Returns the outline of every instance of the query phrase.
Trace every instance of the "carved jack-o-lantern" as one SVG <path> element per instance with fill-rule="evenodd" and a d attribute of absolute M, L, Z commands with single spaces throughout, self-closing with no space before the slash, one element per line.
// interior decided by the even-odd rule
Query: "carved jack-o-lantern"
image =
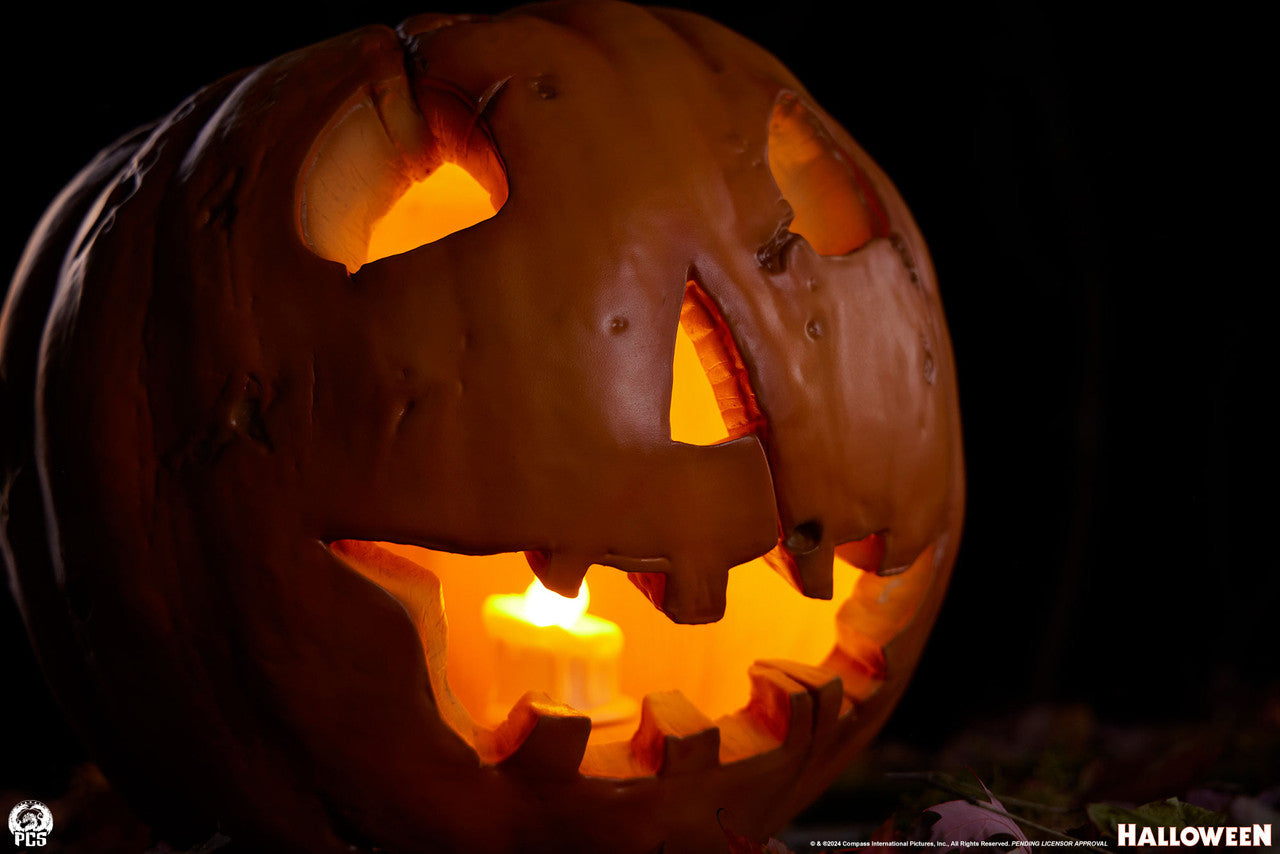
<path fill-rule="evenodd" d="M 111 778 L 165 828 L 213 829 L 284 850 L 500 850 L 703 851 L 724 845 L 721 824 L 763 838 L 814 797 L 879 728 L 904 687 L 938 608 L 958 543 L 964 481 L 950 346 L 926 249 L 901 199 L 881 172 L 775 59 L 740 37 L 696 15 L 607 2 L 564 2 L 482 19 L 426 16 L 333 39 L 215 84 L 100 155 L 50 208 L 18 271 L 3 323 L 7 556 L 30 632 L 55 691 Z M 589 615 L 542 628 L 497 594 L 521 593 L 533 578 L 571 598 L 587 575 Z"/>

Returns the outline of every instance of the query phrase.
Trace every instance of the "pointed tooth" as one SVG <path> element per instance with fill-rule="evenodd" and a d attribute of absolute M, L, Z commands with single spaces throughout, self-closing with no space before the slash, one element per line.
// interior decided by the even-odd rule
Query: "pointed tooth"
<path fill-rule="evenodd" d="M 771 551 L 765 555 L 766 562 L 806 597 L 829 600 L 833 594 L 833 572 L 835 549 L 829 540 L 823 538 L 820 525 L 816 522 L 798 525 Z"/>
<path fill-rule="evenodd" d="M 833 596 L 835 550 L 829 539 L 824 538 L 821 523 L 813 521 L 794 526 L 763 559 L 797 590 L 809 598 L 829 599 Z"/>
<path fill-rule="evenodd" d="M 801 592 L 809 598 L 824 599 L 831 599 L 833 595 L 833 572 L 835 551 L 832 544 L 824 542 L 813 550 L 804 554 L 793 555 Z"/>
<path fill-rule="evenodd" d="M 862 571 L 879 574 L 883 565 L 885 550 L 885 539 L 883 533 L 872 533 L 860 539 L 843 543 L 836 548 L 836 552 L 839 557 Z"/>
<path fill-rule="evenodd" d="M 786 659 L 771 659 L 757 662 L 756 665 L 774 669 L 803 686 L 810 694 L 813 704 L 813 728 L 815 740 L 821 741 L 830 733 L 841 714 L 848 710 L 845 706 L 843 681 L 840 674 L 826 668 Z"/>
<path fill-rule="evenodd" d="M 719 760 L 720 730 L 679 691 L 649 693 L 643 698 L 640 723 L 631 743 L 632 750 L 639 764 L 656 774 L 667 775 L 680 774 L 715 767 Z"/>
<path fill-rule="evenodd" d="M 530 568 L 546 588 L 569 598 L 576 598 L 591 561 L 570 555 L 544 551 L 526 551 L 525 556 Z"/>
<path fill-rule="evenodd" d="M 709 569 L 707 565 L 692 561 L 671 562 L 665 559 L 651 559 L 640 561 L 609 556 L 605 561 L 610 565 L 627 571 L 629 579 L 652 603 L 677 624 L 698 624 L 715 622 L 723 617 L 726 605 L 726 589 L 728 581 L 728 569 Z"/>
<path fill-rule="evenodd" d="M 666 573 L 670 571 L 671 563 L 665 558 L 637 558 L 614 554 L 608 554 L 599 561 L 604 564 L 626 572 L 631 583 L 657 608 L 661 611 L 661 603 L 665 595 Z"/>
<path fill-rule="evenodd" d="M 794 559 L 783 547 L 780 542 L 763 557 L 767 565 L 772 569 L 797 591 L 802 591 L 797 577 Z"/>
<path fill-rule="evenodd" d="M 660 611 L 665 595 L 667 576 L 664 572 L 628 572 L 628 578 L 635 587 Z"/>
<path fill-rule="evenodd" d="M 794 749 L 808 742 L 811 737 L 814 705 L 808 688 L 774 667 L 758 662 L 748 667 L 748 676 L 751 682 L 751 693 L 747 711 L 772 735 L 779 740 L 786 749 Z"/>
<path fill-rule="evenodd" d="M 724 616 L 726 605 L 726 591 L 728 580 L 728 569 L 719 569 L 687 564 L 677 564 L 666 576 L 660 608 L 672 621 L 681 624 L 700 624 L 716 622 Z"/>
<path fill-rule="evenodd" d="M 591 718 L 569 706 L 555 702 L 545 693 L 531 691 L 522 696 L 512 708 L 506 720 L 493 731 L 492 757 L 500 760 L 502 767 L 520 776 L 557 779 L 567 779 L 577 775 L 591 730 Z"/>

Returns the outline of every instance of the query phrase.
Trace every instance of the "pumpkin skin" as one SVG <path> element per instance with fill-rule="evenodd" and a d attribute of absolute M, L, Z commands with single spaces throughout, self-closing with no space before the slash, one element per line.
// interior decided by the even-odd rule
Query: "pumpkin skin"
<path fill-rule="evenodd" d="M 773 57 L 698 15 L 605 2 L 529 6 L 489 20 L 425 16 L 340 37 L 219 82 L 103 153 L 59 197 L 31 239 L 6 306 L 0 340 L 5 393 L 6 557 L 29 631 L 55 693 L 112 780 L 166 833 L 193 835 L 221 826 L 237 841 L 275 849 L 703 851 L 726 847 L 720 820 L 762 839 L 815 797 L 879 729 L 904 688 L 937 612 L 957 549 L 964 505 L 961 442 L 950 347 L 926 247 L 902 200 L 879 169 Z M 716 620 L 730 568 L 769 552 L 804 594 L 830 597 L 833 557 L 904 580 L 904 599 L 876 612 L 868 593 L 846 607 L 876 624 L 807 667 L 767 663 L 754 674 L 751 707 L 698 732 L 647 719 L 627 744 L 639 773 L 611 777 L 582 772 L 589 720 L 542 697 L 520 704 L 505 727 L 476 732 L 444 686 L 438 584 L 366 543 L 400 542 L 469 554 L 530 551 L 548 586 L 567 587 L 591 563 L 630 571 L 659 608 L 681 623 Z M 510 189 L 495 217 L 414 250 L 348 269 L 308 233 L 307 180 L 337 119 L 366 97 L 388 117 L 419 115 L 438 139 L 475 139 L 490 182 Z M 865 180 L 875 233 L 854 251 L 825 255 L 788 230 L 793 212 L 768 167 L 768 127 L 780 104 L 800 104 Z M 671 346 L 689 280 L 711 300 L 739 352 L 764 424 L 715 446 L 687 445 L 670 439 Z M 718 733 L 768 729 L 776 747 L 728 756 Z"/>

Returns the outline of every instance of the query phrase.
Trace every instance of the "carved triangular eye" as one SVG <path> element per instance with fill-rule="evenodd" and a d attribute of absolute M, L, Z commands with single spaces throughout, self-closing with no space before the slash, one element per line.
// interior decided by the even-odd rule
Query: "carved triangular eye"
<path fill-rule="evenodd" d="M 768 163 L 776 184 L 795 213 L 789 231 L 806 239 L 818 254 L 828 256 L 849 254 L 874 238 L 887 235 L 887 217 L 869 182 L 823 124 L 819 117 L 792 94 L 785 94 L 777 100 L 770 120 L 768 142 Z"/>
<path fill-rule="evenodd" d="M 442 238 L 492 217 L 497 212 L 490 194 L 460 163 L 444 162 L 426 177 L 413 183 L 382 217 L 372 223 L 365 263 L 402 253 Z"/>
<path fill-rule="evenodd" d="M 432 92 L 421 114 L 407 88 L 391 87 L 357 95 L 331 120 L 314 145 L 301 179 L 299 216 L 304 240 L 318 256 L 343 263 L 353 273 L 363 264 L 426 245 L 491 217 L 504 205 L 508 190 L 505 173 L 494 145 L 466 99 L 449 91 Z"/>

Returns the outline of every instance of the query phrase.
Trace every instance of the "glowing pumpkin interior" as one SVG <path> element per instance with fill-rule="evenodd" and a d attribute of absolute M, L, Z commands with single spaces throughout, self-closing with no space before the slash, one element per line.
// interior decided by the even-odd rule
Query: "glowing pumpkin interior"
<path fill-rule="evenodd" d="M 823 683 L 838 675 L 842 684 L 835 694 L 843 715 L 875 691 L 885 675 L 882 647 L 910 621 L 929 586 L 932 549 L 917 558 L 917 570 L 882 578 L 837 556 L 831 600 L 805 598 L 787 581 L 785 560 L 778 549 L 730 571 L 724 618 L 705 625 L 677 625 L 655 607 L 624 571 L 593 565 L 586 575 L 591 617 L 617 624 L 624 642 L 617 664 L 617 691 L 634 701 L 625 715 L 595 721 L 580 769 L 583 774 L 620 778 L 647 775 L 656 770 L 644 747 L 644 716 L 664 716 L 663 731 L 718 727 L 717 759 L 727 763 L 777 748 L 786 740 L 789 712 L 778 699 L 787 679 Z M 440 146 L 419 161 L 405 162 L 402 147 L 391 143 L 377 111 L 358 101 L 326 134 L 303 181 L 302 230 L 313 251 L 356 271 L 361 265 L 433 242 L 498 214 L 508 194 L 506 180 L 493 144 Z M 519 742 L 532 698 L 522 698 L 511 709 L 494 703 L 495 685 L 514 679 L 482 617 L 487 598 L 526 592 L 537 556 L 513 553 L 468 557 L 405 544 L 338 541 L 331 548 L 352 566 L 400 600 L 418 628 L 441 715 L 487 762 L 501 761 Z M 824 255 L 848 254 L 884 233 L 884 216 L 873 194 L 811 113 L 792 96 L 781 97 L 769 121 L 769 168 L 796 215 L 790 229 Z M 731 335 L 708 297 L 690 280 L 674 341 L 669 419 L 672 441 L 706 446 L 767 428 Z M 843 554 L 863 556 L 868 567 L 878 564 L 878 539 L 874 534 Z"/>

